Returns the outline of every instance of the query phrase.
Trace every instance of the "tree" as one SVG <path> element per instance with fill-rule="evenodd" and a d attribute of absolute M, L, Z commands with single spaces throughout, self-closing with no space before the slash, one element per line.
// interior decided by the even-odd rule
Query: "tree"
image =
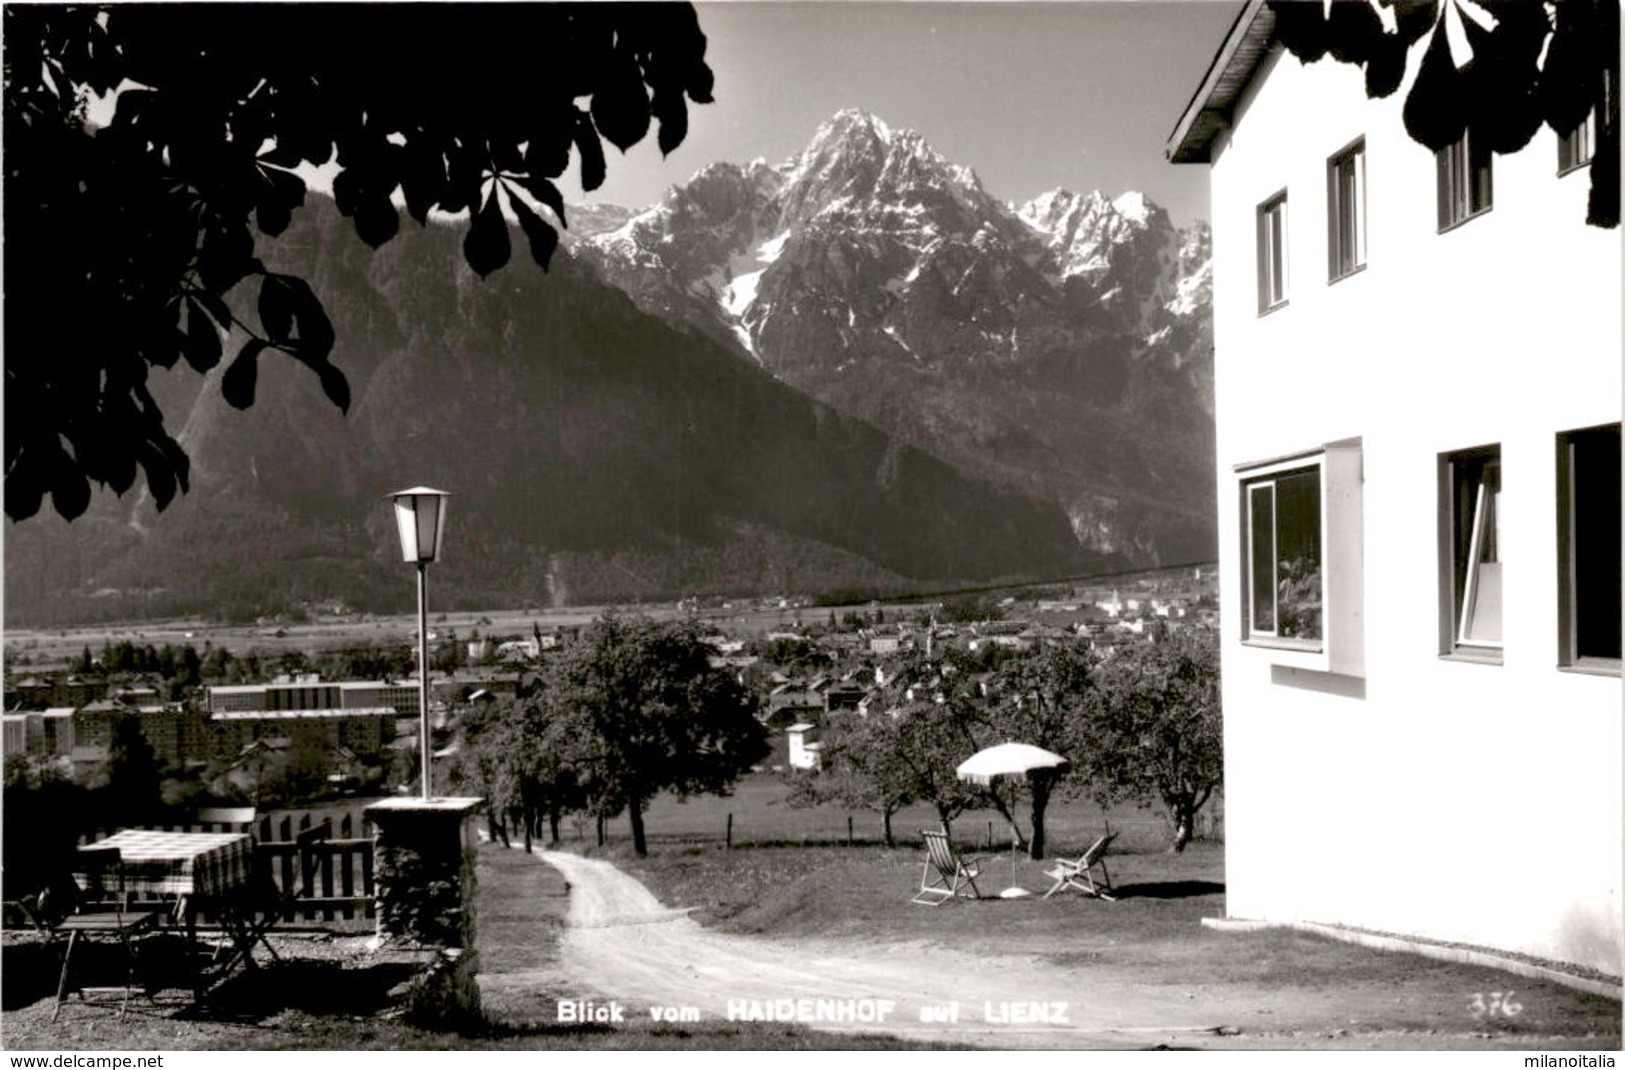
<path fill-rule="evenodd" d="M 64 885 L 72 871 L 76 840 L 103 824 L 91 792 L 69 780 L 56 765 L 35 759 L 12 757 L 4 762 L 0 817 L 4 834 L 0 838 L 0 863 L 4 870 L 6 899 L 18 899 L 60 896 L 59 902 L 72 904 L 73 892 Z"/>
<path fill-rule="evenodd" d="M 1041 747 L 1070 758 L 1081 748 L 1085 725 L 1098 701 L 1094 677 L 1094 659 L 1087 644 L 1075 643 L 1040 646 L 1022 656 L 1008 661 L 1000 669 L 997 684 L 1000 700 L 992 715 L 994 729 L 1005 738 Z M 1027 775 L 1031 806 L 1030 858 L 1043 859 L 1046 846 L 1045 816 L 1052 793 L 1068 770 L 1035 770 Z"/>
<path fill-rule="evenodd" d="M 499 819 L 505 836 L 507 822 L 517 816 L 528 852 L 543 814 L 547 816 L 551 841 L 557 844 L 559 820 L 564 812 L 583 808 L 588 804 L 575 767 L 579 749 L 565 733 L 550 730 L 561 714 L 545 692 L 522 704 L 509 700 L 477 704 L 466 711 L 459 722 L 457 751 L 449 769 L 453 782 L 486 798 L 494 825 Z"/>
<path fill-rule="evenodd" d="M 520 789 L 521 769 L 524 759 L 521 735 L 523 724 L 512 704 L 506 703 L 476 703 L 464 711 L 458 722 L 456 748 L 447 771 L 451 784 L 459 790 L 465 790 L 484 798 L 492 833 L 500 831 L 506 841 L 506 817 L 523 806 Z"/>
<path fill-rule="evenodd" d="M 881 714 L 864 718 L 850 711 L 832 713 L 825 730 L 819 770 L 811 775 L 795 775 L 788 798 L 792 806 L 831 802 L 853 809 L 876 810 L 882 817 L 884 842 L 888 848 L 895 847 L 892 819 L 897 812 L 914 801 L 913 793 L 918 784 L 896 739 L 900 726 L 895 718 Z"/>
<path fill-rule="evenodd" d="M 330 360 L 335 335 L 321 303 L 305 279 L 269 271 L 255 255 L 257 235 L 280 235 L 307 193 L 300 167 L 333 164 L 333 200 L 370 247 L 390 241 L 400 225 L 395 196 L 421 225 L 432 212 L 470 215 L 464 258 L 481 277 L 503 266 L 511 256 L 507 214 L 517 218 L 535 261 L 546 269 L 566 219 L 556 180 L 575 154 L 586 190 L 603 183 L 603 139 L 625 151 L 657 124 L 659 148 L 669 154 L 687 135 L 687 101 L 710 102 L 712 82 L 696 17 L 688 3 L 517 5 L 249 5 L 231 4 L 7 5 L 4 14 L 5 231 L 9 264 L 5 282 L 5 509 L 14 521 L 33 516 L 48 494 L 57 513 L 71 520 L 86 510 L 94 481 L 122 494 L 141 477 L 158 509 L 188 488 L 189 462 L 147 385 L 150 370 L 184 362 L 203 373 L 223 361 L 223 332 L 243 338 L 220 381 L 225 399 L 240 409 L 253 405 L 259 357 L 276 350 L 312 369 L 331 402 L 348 411 L 349 382 Z M 110 120 L 92 124 L 90 102 L 117 94 Z"/>
<path fill-rule="evenodd" d="M 1096 674 L 1102 700 L 1085 727 L 1081 755 L 1101 803 L 1116 798 L 1161 801 L 1173 831 L 1171 851 L 1181 852 L 1193 835 L 1196 815 L 1223 783 L 1222 727 L 1217 642 L 1212 631 L 1185 629 L 1173 633 L 1162 629 L 1145 642 L 1121 646 Z"/>
<path fill-rule="evenodd" d="M 603 817 L 628 811 L 637 855 L 648 854 L 642 812 L 657 793 L 666 789 L 682 795 L 721 791 L 769 753 L 764 731 L 756 716 L 756 697 L 729 674 L 710 666 L 710 651 L 694 622 L 656 623 L 651 620 L 609 614 L 588 625 L 550 666 L 547 685 L 560 716 L 548 730 L 556 737 L 573 741 L 596 812 Z"/>
<path fill-rule="evenodd" d="M 898 807 L 912 801 L 928 803 L 935 809 L 944 829 L 951 831 L 951 822 L 966 810 L 989 802 L 989 792 L 958 779 L 957 765 L 980 748 L 974 730 L 985 721 L 977 707 L 977 697 L 963 679 L 953 677 L 917 653 L 902 660 L 886 685 L 880 706 L 854 725 L 825 738 L 825 757 L 833 751 L 839 768 L 851 771 L 866 782 L 858 798 L 868 797 L 881 807 L 892 801 Z M 1008 816 L 1001 800 L 991 799 Z"/>
<path fill-rule="evenodd" d="M 1610 228 L 1619 224 L 1619 0 L 1500 0 L 1492 4 L 1469 0 L 1336 0 L 1330 4 L 1269 0 L 1277 37 L 1300 60 L 1311 63 L 1326 56 L 1363 67 L 1368 98 L 1386 98 L 1402 85 L 1412 46 L 1428 38 L 1402 112 L 1407 132 L 1414 140 L 1437 153 L 1471 130 L 1476 143 L 1503 154 L 1521 151 L 1544 123 L 1563 137 L 1597 111 L 1597 143 L 1590 169 L 1591 183 L 1587 223 Z"/>
<path fill-rule="evenodd" d="M 987 596 L 975 595 L 965 595 L 944 601 L 938 613 L 938 618 L 945 623 L 970 623 L 1004 619 L 1004 611 L 995 600 Z"/>
<path fill-rule="evenodd" d="M 443 639 L 431 646 L 429 658 L 431 670 L 453 673 L 467 665 L 467 654 L 466 647 L 459 639 L 454 629 L 448 629 Z"/>
<path fill-rule="evenodd" d="M 119 717 L 114 723 L 107 761 L 107 783 L 103 791 L 103 812 L 121 823 L 136 823 L 155 814 L 161 806 L 162 771 L 155 751 L 141 729 L 139 715 L 132 713 Z"/>
<path fill-rule="evenodd" d="M 890 739 L 895 749 L 891 759 L 903 770 L 911 796 L 933 806 L 945 831 L 951 832 L 951 823 L 961 812 L 988 801 L 988 792 L 958 779 L 957 766 L 979 748 L 969 728 L 970 717 L 959 703 L 924 701 L 910 704 L 896 711 L 895 732 Z"/>

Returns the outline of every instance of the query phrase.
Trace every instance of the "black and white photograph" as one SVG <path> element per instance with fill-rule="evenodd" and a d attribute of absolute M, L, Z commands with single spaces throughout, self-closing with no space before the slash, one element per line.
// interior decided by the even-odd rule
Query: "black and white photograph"
<path fill-rule="evenodd" d="M 1403 1052 L 1547 1070 L 1616 1066 L 1625 962 L 1625 693 L 1622 689 L 1621 414 L 1625 410 L 1619 0 L 659 0 L 533 3 L 3 3 L 3 702 L 0 1041 L 13 1067 L 203 1068 L 201 1053 L 289 1052 L 381 1066 L 386 1053 L 888 1051 L 925 1063 L 982 1051 L 1079 1051 L 1113 1065 L 1156 1050 L 1325 1062 Z"/>

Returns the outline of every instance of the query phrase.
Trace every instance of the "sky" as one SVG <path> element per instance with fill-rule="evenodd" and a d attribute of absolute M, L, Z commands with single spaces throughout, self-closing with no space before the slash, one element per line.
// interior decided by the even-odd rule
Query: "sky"
<path fill-rule="evenodd" d="M 915 130 L 950 161 L 973 168 L 990 194 L 1018 203 L 1060 186 L 1080 193 L 1097 189 L 1110 196 L 1137 189 L 1167 209 L 1178 226 L 1207 216 L 1207 168 L 1166 162 L 1163 146 L 1240 8 L 1240 0 L 1057 0 L 1047 3 L 982 0 L 940 3 L 917 0 L 838 0 L 834 2 L 727 0 L 695 3 L 716 83 L 714 104 L 691 105 L 689 137 L 663 161 L 651 135 L 623 157 L 609 147 L 609 178 L 589 197 L 567 187 L 566 198 L 643 207 L 712 161 L 746 162 L 759 156 L 777 164 L 806 146 L 819 124 L 846 106 L 871 111 L 893 127 Z"/>

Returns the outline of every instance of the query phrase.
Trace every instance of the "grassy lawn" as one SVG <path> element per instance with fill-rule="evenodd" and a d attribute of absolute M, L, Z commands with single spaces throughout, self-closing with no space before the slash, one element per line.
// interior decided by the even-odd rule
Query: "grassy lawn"
<path fill-rule="evenodd" d="M 1409 954 L 1381 952 L 1285 930 L 1238 934 L 1205 929 L 1199 919 L 1224 915 L 1222 845 L 1197 843 L 1180 856 L 1131 844 L 1107 860 L 1120 897 L 1114 904 L 1068 893 L 1053 898 L 964 900 L 929 909 L 909 902 L 920 881 L 921 848 L 742 846 L 663 845 L 640 861 L 621 846 L 608 852 L 672 906 L 695 907 L 694 918 L 724 931 L 770 937 L 826 939 L 853 948 L 924 942 L 978 955 L 1001 956 L 1084 974 L 1090 987 L 1120 985 L 1182 999 L 1238 1029 L 1238 1046 L 1362 1046 L 1362 1036 L 1391 1047 L 1395 1036 L 1414 1037 L 1418 1046 L 1443 1047 L 1483 1045 L 1615 1048 L 1621 1043 L 1619 1003 L 1491 969 L 1444 963 Z M 1521 1011 L 1514 1017 L 1474 1017 L 1475 996 L 1514 991 Z M 984 859 L 980 890 L 990 897 L 1010 883 L 1009 851 Z M 1015 871 L 1018 883 L 1040 894 L 1050 886 L 1042 864 L 1021 859 Z M 1058 837 L 1058 854 L 1077 853 L 1086 843 Z"/>
<path fill-rule="evenodd" d="M 723 844 L 727 838 L 731 814 L 733 845 L 807 845 L 848 843 L 848 817 L 857 844 L 883 844 L 883 824 L 878 813 L 826 805 L 809 808 L 796 808 L 786 803 L 787 781 L 780 774 L 758 773 L 742 778 L 728 796 L 702 795 L 683 799 L 667 794 L 656 799 L 646 812 L 645 821 L 651 849 L 660 844 Z M 1060 846 L 1081 840 L 1084 847 L 1107 826 L 1122 833 L 1118 842 L 1135 849 L 1149 850 L 1167 846 L 1167 825 L 1159 810 L 1119 807 L 1104 813 L 1091 802 L 1056 800 L 1049 808 L 1046 824 L 1049 841 Z M 990 848 L 1008 851 L 1011 830 L 995 809 L 970 811 L 953 822 L 954 842 L 985 852 Z M 916 804 L 893 816 L 894 837 L 902 844 L 918 845 L 920 829 L 940 827 L 939 819 L 931 807 Z M 587 847 L 596 840 L 591 822 L 566 820 L 561 827 L 561 838 L 567 848 Z M 630 842 L 629 826 L 624 816 L 608 824 L 610 844 Z M 1025 801 L 1016 810 L 1023 832 L 1029 830 Z"/>

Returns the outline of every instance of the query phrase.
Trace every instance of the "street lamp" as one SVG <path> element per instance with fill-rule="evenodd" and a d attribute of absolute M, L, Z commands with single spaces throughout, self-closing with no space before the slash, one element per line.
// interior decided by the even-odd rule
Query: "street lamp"
<path fill-rule="evenodd" d="M 404 561 L 416 564 L 419 643 L 421 794 L 423 801 L 430 798 L 431 753 L 428 684 L 426 575 L 427 563 L 438 560 L 444 529 L 448 493 L 420 486 L 389 495 L 394 504 Z"/>

